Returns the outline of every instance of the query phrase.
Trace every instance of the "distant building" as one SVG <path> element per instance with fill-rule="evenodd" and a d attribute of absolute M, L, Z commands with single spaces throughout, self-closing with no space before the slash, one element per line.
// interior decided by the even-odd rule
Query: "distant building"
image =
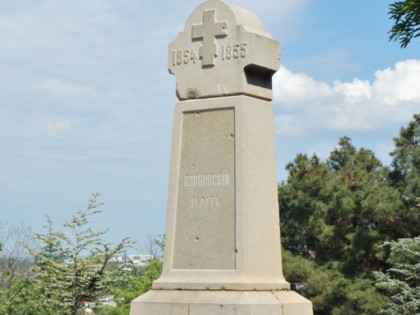
<path fill-rule="evenodd" d="M 131 254 L 133 255 L 118 256 L 114 256 L 110 261 L 114 263 L 124 263 L 130 265 L 138 266 L 143 267 L 147 266 L 148 261 L 154 259 L 154 256 L 149 254 Z"/>
<path fill-rule="evenodd" d="M 133 255 L 129 255 L 128 257 L 128 261 L 134 265 L 137 266 L 147 266 L 148 261 L 152 260 L 154 257 L 154 256 L 149 254 L 147 255 L 139 254 L 135 254 Z"/>
<path fill-rule="evenodd" d="M 110 261 L 110 262 L 117 263 L 122 263 L 126 262 L 124 258 L 125 257 L 119 256 L 115 256 L 111 258 Z"/>

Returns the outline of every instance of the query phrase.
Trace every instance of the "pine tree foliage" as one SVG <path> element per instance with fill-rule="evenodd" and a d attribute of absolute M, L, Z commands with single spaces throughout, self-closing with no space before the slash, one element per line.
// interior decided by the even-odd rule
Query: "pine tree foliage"
<path fill-rule="evenodd" d="M 415 114 L 412 119 L 405 128 L 401 128 L 399 137 L 394 138 L 395 150 L 390 154 L 393 158 L 391 168 L 390 179 L 392 184 L 398 191 L 403 202 L 399 212 L 399 224 L 409 223 L 404 230 L 405 234 L 400 237 L 406 238 L 412 238 L 420 234 L 420 147 L 420 114 Z"/>
<path fill-rule="evenodd" d="M 298 155 L 294 161 L 288 164 L 287 168 L 289 175 L 287 182 L 280 185 L 279 190 L 282 241 L 284 247 L 295 255 L 314 258 L 318 262 L 323 263 L 333 261 L 339 261 L 343 271 L 349 274 L 368 271 L 379 268 L 385 265 L 386 251 L 380 246 L 383 242 L 394 238 L 399 232 L 395 224 L 398 218 L 397 210 L 401 207 L 401 202 L 397 191 L 388 184 L 387 170 L 375 156 L 373 152 L 362 148 L 358 150 L 351 144 L 350 138 L 344 136 L 339 142 L 339 147 L 334 150 L 326 162 L 321 161 L 316 155 L 309 159 L 306 155 Z"/>
<path fill-rule="evenodd" d="M 420 35 L 420 0 L 406 0 L 402 1 L 397 1 L 389 5 L 389 14 L 391 19 L 394 20 L 394 24 L 389 32 L 390 36 L 390 40 L 399 40 L 401 48 L 405 48 L 409 44 L 413 38 L 418 38 Z"/>
<path fill-rule="evenodd" d="M 386 273 L 380 272 L 375 272 L 376 282 L 376 286 L 384 291 L 389 295 L 391 300 L 380 312 L 380 314 L 396 314 L 411 315 L 420 314 L 420 236 L 413 238 L 406 238 L 396 241 L 386 242 L 384 246 L 390 246 L 391 250 L 391 255 L 390 259 L 392 266 Z"/>
<path fill-rule="evenodd" d="M 94 194 L 86 209 L 79 211 L 67 221 L 63 225 L 67 232 L 50 230 L 45 234 L 35 234 L 36 239 L 44 244 L 41 251 L 30 251 L 39 261 L 35 268 L 37 276 L 38 287 L 42 300 L 48 309 L 59 310 L 59 314 L 66 315 L 76 315 L 83 307 L 85 302 L 90 302 L 98 304 L 99 299 L 110 293 L 113 288 L 118 286 L 127 280 L 126 273 L 119 268 L 107 268 L 111 262 L 111 258 L 122 252 L 133 243 L 127 237 L 115 245 L 106 242 L 102 237 L 107 231 L 96 231 L 91 228 L 90 218 L 100 212 L 99 208 L 102 204 L 97 201 L 99 194 Z"/>
<path fill-rule="evenodd" d="M 293 255 L 287 250 L 282 251 L 284 273 L 285 277 L 292 285 L 292 289 L 311 300 L 314 309 L 314 313 L 318 315 L 343 314 L 350 315 L 369 314 L 376 315 L 385 301 L 384 297 L 372 286 L 371 281 L 362 277 L 356 277 L 348 278 L 340 271 L 337 263 L 332 263 L 324 265 L 319 265 L 312 259 L 306 259 L 302 257 Z"/>
<path fill-rule="evenodd" d="M 310 158 L 306 155 L 300 153 L 287 167 L 289 174 L 287 181 L 279 185 L 279 195 L 282 241 L 284 249 L 284 270 L 286 279 L 291 282 L 293 289 L 313 301 L 314 314 L 377 314 L 386 301 L 384 297 L 373 284 L 373 271 L 389 269 L 389 247 L 381 246 L 384 242 L 397 239 L 418 231 L 415 213 L 406 210 L 404 195 L 413 197 L 413 163 L 398 163 L 402 168 L 393 167 L 395 181 L 390 180 L 389 168 L 383 166 L 372 151 L 363 148 L 357 149 L 348 137 L 343 137 L 325 162 L 314 155 Z M 419 145 L 413 144 L 410 151 L 410 155 Z"/>

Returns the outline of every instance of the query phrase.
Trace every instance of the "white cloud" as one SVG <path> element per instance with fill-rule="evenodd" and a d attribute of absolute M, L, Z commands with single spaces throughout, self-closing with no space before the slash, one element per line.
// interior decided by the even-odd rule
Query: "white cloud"
<path fill-rule="evenodd" d="M 11 137 L 21 139 L 38 139 L 43 137 L 54 138 L 60 138 L 68 135 L 75 131 L 79 124 L 79 122 L 74 118 L 62 115 L 50 114 L 46 113 L 25 115 L 21 113 L 12 111 L 0 113 L 0 137 Z"/>
<path fill-rule="evenodd" d="M 277 130 L 278 128 L 277 133 L 287 136 L 299 136 L 302 134 L 302 130 L 298 127 L 299 125 L 299 117 L 296 115 L 290 115 L 284 114 L 286 115 L 280 115 L 276 117 L 275 118 L 275 123 Z"/>
<path fill-rule="evenodd" d="M 360 102 L 366 100 L 372 100 L 372 87 L 368 81 L 362 81 L 356 78 L 352 82 L 348 83 L 344 83 L 339 81 L 335 81 L 332 89 L 333 93 L 343 96 L 345 102 L 352 104 Z"/>
<path fill-rule="evenodd" d="M 316 101 L 318 102 L 331 97 L 332 93 L 330 86 L 325 83 L 316 81 L 307 75 L 302 73 L 293 73 L 285 68 L 284 66 L 281 66 L 279 70 L 274 77 L 274 91 L 276 98 L 281 101 L 282 105 L 287 106 L 293 106 L 305 104 L 308 101 Z"/>
<path fill-rule="evenodd" d="M 390 68 L 376 71 L 375 75 L 376 79 L 373 85 L 376 100 L 384 103 L 388 105 L 397 105 L 403 102 L 420 101 L 420 60 L 408 60 L 401 62 L 397 62 L 394 69 Z"/>
<path fill-rule="evenodd" d="M 38 87 L 39 90 L 42 90 L 50 93 L 57 94 L 64 97 L 80 96 L 84 94 L 92 92 L 93 88 L 89 86 L 80 84 L 68 83 L 62 81 L 58 79 L 47 79 L 42 82 Z"/>
<path fill-rule="evenodd" d="M 278 119 L 284 123 L 280 128 L 279 133 L 299 135 L 304 135 L 314 130 L 339 130 L 346 131 L 371 130 L 375 128 L 386 128 L 387 123 L 394 122 L 406 123 L 411 117 L 413 113 L 419 110 L 420 98 L 420 90 L 418 86 L 420 79 L 420 60 L 407 60 L 396 63 L 394 67 L 376 71 L 374 82 L 363 81 L 357 78 L 350 82 L 335 81 L 331 84 L 317 81 L 305 74 L 291 72 L 284 67 L 280 68 L 274 79 L 275 103 L 278 107 L 280 114 Z M 290 117 L 300 117 L 292 121 Z"/>

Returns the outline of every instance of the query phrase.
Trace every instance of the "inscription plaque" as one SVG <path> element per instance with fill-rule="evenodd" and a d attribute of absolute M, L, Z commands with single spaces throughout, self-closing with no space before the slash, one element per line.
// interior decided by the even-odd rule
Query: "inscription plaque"
<path fill-rule="evenodd" d="M 184 112 L 183 119 L 180 170 L 179 176 L 176 222 L 175 244 L 173 267 L 177 269 L 234 270 L 236 266 L 235 259 L 235 187 L 234 164 L 235 155 L 234 114 L 233 108 L 215 110 Z"/>

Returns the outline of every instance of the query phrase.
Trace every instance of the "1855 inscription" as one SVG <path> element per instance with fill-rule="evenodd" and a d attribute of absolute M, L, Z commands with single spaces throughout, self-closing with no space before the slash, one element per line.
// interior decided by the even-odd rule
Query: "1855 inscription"
<path fill-rule="evenodd" d="M 224 109 L 192 112 L 187 112 L 183 114 L 182 138 L 176 218 L 176 228 L 174 258 L 174 269 L 195 269 L 234 270 L 236 265 L 235 256 L 235 180 L 234 171 L 235 149 L 234 124 L 234 109 L 229 107 Z"/>
<path fill-rule="evenodd" d="M 215 60 L 217 59 L 224 62 L 244 58 L 247 56 L 248 50 L 248 43 L 244 41 L 242 42 L 237 42 L 234 40 L 228 41 L 222 44 L 218 44 L 215 40 L 228 37 L 228 25 L 227 21 L 216 21 L 216 10 L 207 10 L 203 12 L 203 24 L 194 24 L 191 29 L 191 38 L 192 44 L 198 41 L 202 42 L 202 46 L 198 48 L 189 47 L 171 50 L 172 67 L 192 64 L 196 64 L 201 59 L 203 67 L 211 67 L 215 65 Z"/>

